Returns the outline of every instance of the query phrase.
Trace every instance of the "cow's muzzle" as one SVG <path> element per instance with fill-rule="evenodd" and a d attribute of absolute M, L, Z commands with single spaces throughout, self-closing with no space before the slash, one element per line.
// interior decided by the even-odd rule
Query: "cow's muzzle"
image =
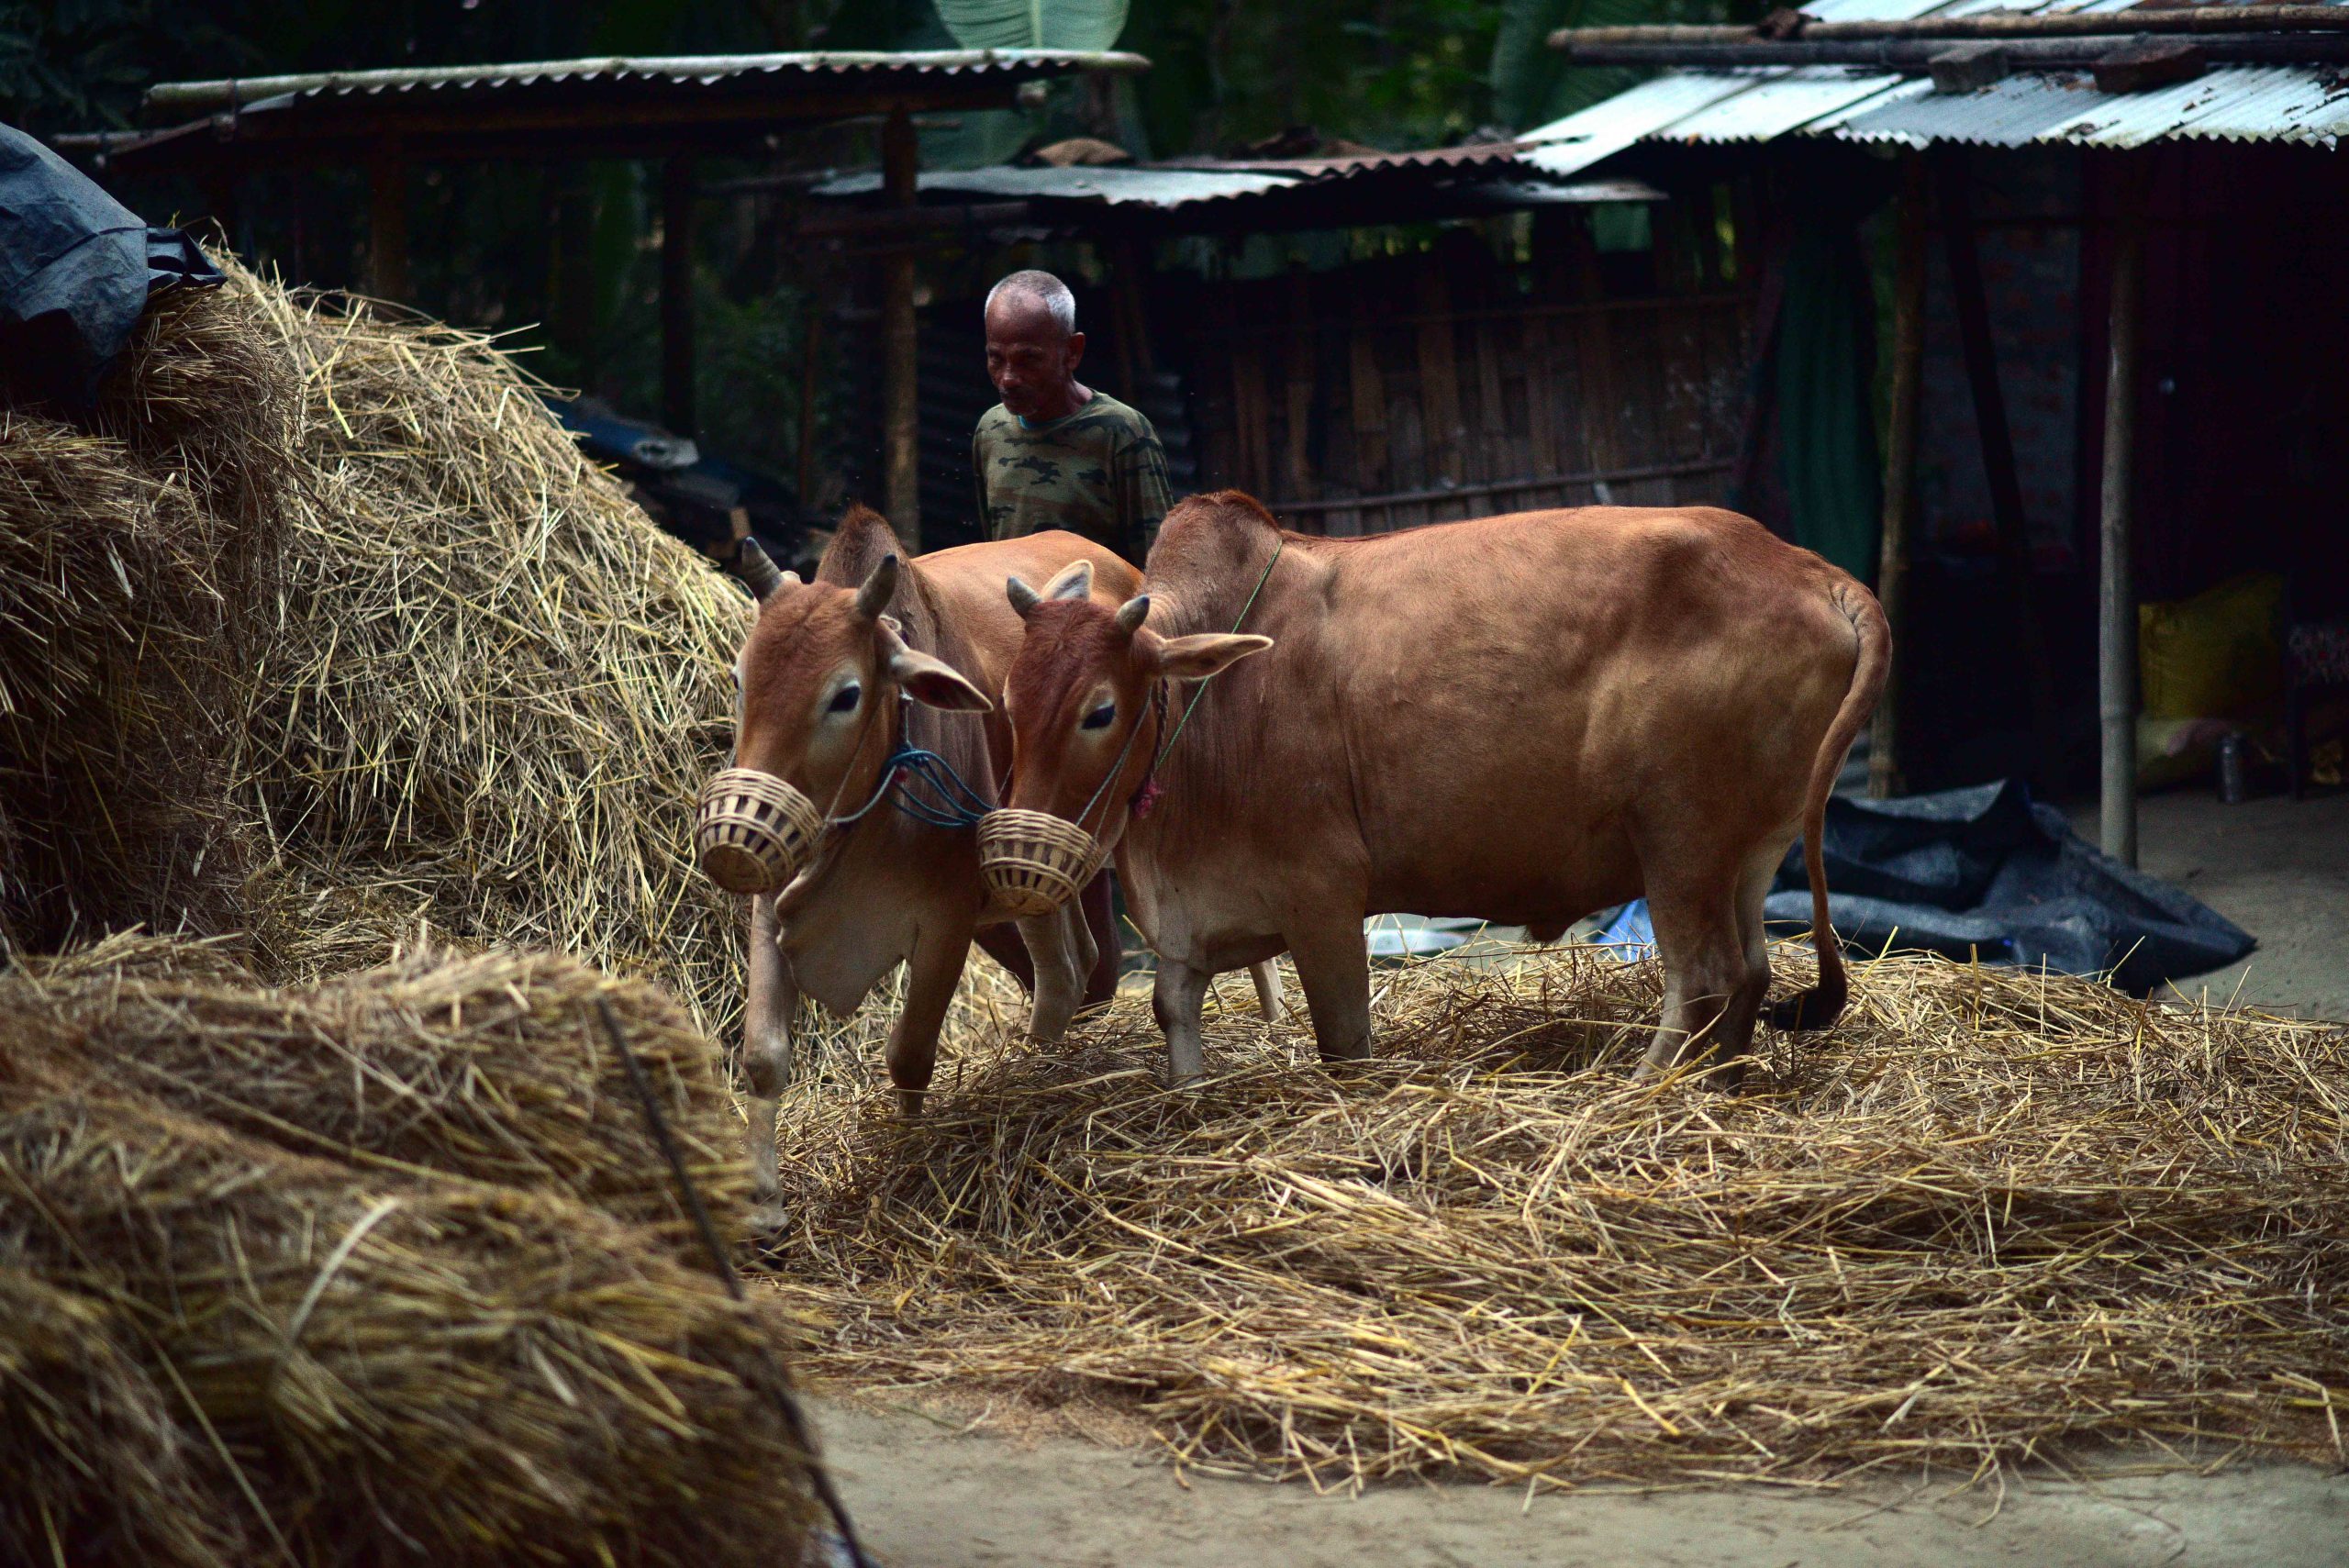
<path fill-rule="evenodd" d="M 981 817 L 976 830 L 983 878 L 996 905 L 1018 917 L 1041 916 L 1062 906 L 1093 879 L 1107 857 L 1107 849 L 1096 837 L 1064 818 L 1032 810 L 1000 808 Z"/>
<path fill-rule="evenodd" d="M 696 836 L 697 858 L 702 870 L 725 891 L 739 895 L 763 895 L 780 892 L 806 864 L 823 828 L 823 816 L 804 793 L 774 775 L 755 770 L 730 767 L 712 776 L 700 792 Z"/>

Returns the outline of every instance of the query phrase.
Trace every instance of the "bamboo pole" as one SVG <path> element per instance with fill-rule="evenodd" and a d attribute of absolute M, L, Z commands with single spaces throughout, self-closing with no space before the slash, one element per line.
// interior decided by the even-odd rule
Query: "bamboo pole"
<path fill-rule="evenodd" d="M 1805 41 L 1940 39 L 1948 40 L 2180 34 L 2267 33 L 2295 30 L 2349 31 L 2349 10 L 2331 5 L 2303 4 L 2091 12 L 2009 14 L 1997 12 L 1954 17 L 1809 23 L 1787 37 Z M 1551 47 L 1570 50 L 1582 45 L 1711 45 L 1752 43 L 1768 37 L 1753 27 L 1735 25 L 1653 25 L 1559 29 L 1550 36 Z"/>
<path fill-rule="evenodd" d="M 2105 396 L 2101 489 L 2099 651 L 2101 750 L 2100 837 L 2103 852 L 2132 867 L 2138 861 L 2136 788 L 2137 629 L 2132 573 L 2133 477 L 2139 306 L 2143 278 L 2142 184 L 2133 179 L 2123 183 L 2110 276 L 2109 361 Z"/>
<path fill-rule="evenodd" d="M 919 503 L 918 340 L 915 308 L 916 257 L 911 249 L 890 252 L 885 261 L 883 313 L 885 374 L 885 508 L 897 534 L 910 553 L 920 549 Z M 892 110 L 885 123 L 881 139 L 885 189 L 892 206 L 910 209 L 918 201 L 918 147 L 909 113 L 901 106 Z"/>
<path fill-rule="evenodd" d="M 1905 160 L 1898 212 L 1895 310 L 1888 436 L 1886 459 L 1877 595 L 1892 635 L 1894 655 L 1874 717 L 1869 755 L 1869 795 L 1884 800 L 1903 792 L 1904 785 L 1898 750 L 1898 710 L 1910 534 L 1913 527 L 1926 275 L 1926 188 L 1923 160 L 1913 153 Z"/>

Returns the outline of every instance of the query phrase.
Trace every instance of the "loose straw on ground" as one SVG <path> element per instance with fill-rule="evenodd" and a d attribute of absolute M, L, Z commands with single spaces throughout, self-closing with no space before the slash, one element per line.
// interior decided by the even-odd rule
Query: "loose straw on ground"
<path fill-rule="evenodd" d="M 1038 1053 L 986 1021 L 985 982 L 964 996 L 929 1113 L 907 1121 L 871 1078 L 869 1024 L 844 1030 L 787 1108 L 781 1141 L 796 1230 L 777 1251 L 777 1288 L 832 1324 L 807 1365 L 848 1385 L 982 1392 L 1131 1412 L 1179 1459 L 1338 1483 L 1459 1472 L 1521 1484 L 1817 1477 L 1924 1461 L 1983 1469 L 2126 1440 L 2182 1456 L 2242 1449 L 2338 1462 L 2349 1386 L 2349 1030 L 2238 1012 L 2143 1004 L 2087 981 L 1896 957 L 1860 967 L 1851 1012 L 1826 1035 L 1773 1038 L 1742 1095 L 1627 1079 L 1657 1004 L 1658 971 L 1568 949 L 1490 970 L 1436 961 L 1374 974 L 1379 1061 L 1352 1072 L 1323 1072 L 1301 1027 L 1263 1028 L 1244 1003 L 1209 1023 L 1211 1082 L 1191 1093 L 1160 1089 L 1163 1052 L 1144 1000 L 1130 995 L 1064 1049 Z"/>

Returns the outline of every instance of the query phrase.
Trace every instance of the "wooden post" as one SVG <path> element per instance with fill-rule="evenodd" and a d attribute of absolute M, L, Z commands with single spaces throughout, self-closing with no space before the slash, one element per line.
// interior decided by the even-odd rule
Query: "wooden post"
<path fill-rule="evenodd" d="M 692 437 L 696 429 L 695 313 L 693 295 L 693 264 L 696 191 L 693 159 L 682 155 L 670 157 L 663 164 L 661 187 L 662 231 L 660 280 L 662 404 L 663 424 L 676 435 Z"/>
<path fill-rule="evenodd" d="M 366 287 L 368 295 L 383 300 L 404 301 L 409 295 L 407 167 L 397 142 L 385 141 L 369 164 L 370 195 L 369 269 Z"/>
<path fill-rule="evenodd" d="M 918 508 L 918 391 L 917 323 L 915 311 L 916 256 L 909 245 L 891 252 L 885 261 L 883 315 L 885 407 L 884 428 L 885 504 L 887 515 L 908 552 L 918 552 L 920 533 Z M 892 206 L 911 208 L 918 200 L 918 146 L 908 112 L 901 106 L 891 111 L 883 126 L 882 143 L 885 189 Z"/>
<path fill-rule="evenodd" d="M 1939 152 L 1941 180 L 1937 183 L 1944 228 L 1945 254 L 1997 533 L 1999 573 L 2030 682 L 2033 740 L 2043 775 L 2049 770 L 2048 750 L 2055 743 L 2058 721 L 2053 671 L 2038 616 L 2024 511 L 2011 435 L 1998 377 L 1971 203 L 1971 168 L 1963 149 Z"/>
<path fill-rule="evenodd" d="M 1894 654 L 1874 717 L 1869 755 L 1869 795 L 1880 800 L 1902 793 L 1904 788 L 1898 751 L 1898 718 L 1910 534 L 1913 525 L 1926 281 L 1925 186 L 1922 160 L 1912 153 L 1906 161 L 1897 212 L 1895 294 L 1888 439 L 1886 457 L 1877 595 L 1892 634 Z"/>
<path fill-rule="evenodd" d="M 2099 660 L 2101 747 L 2100 836 L 2102 851 L 2132 867 L 2138 862 L 2136 786 L 2137 624 L 2132 567 L 2132 499 L 2139 306 L 2143 277 L 2142 183 L 2133 177 L 2122 181 L 2110 277 L 2109 362 L 2105 396 L 2101 487 Z"/>

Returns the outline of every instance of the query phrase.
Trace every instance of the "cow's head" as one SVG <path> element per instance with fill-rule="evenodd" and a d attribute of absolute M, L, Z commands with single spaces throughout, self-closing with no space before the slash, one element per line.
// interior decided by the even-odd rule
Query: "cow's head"
<path fill-rule="evenodd" d="M 854 587 L 776 572 L 753 542 L 746 545 L 744 576 L 759 597 L 759 616 L 738 658 L 734 764 L 704 786 L 696 839 L 703 870 L 729 892 L 776 893 L 805 867 L 826 821 L 863 806 L 881 783 L 881 771 L 901 736 L 897 711 L 901 695 L 946 711 L 986 711 L 992 700 L 950 665 L 907 646 L 897 623 L 885 614 L 898 584 L 901 564 L 895 554 L 882 555 Z"/>
<path fill-rule="evenodd" d="M 1238 633 L 1163 637 L 1146 625 L 1152 599 L 1140 595 L 1113 610 L 1090 599 L 1091 568 L 1083 562 L 1060 573 L 1041 593 L 1015 577 L 1006 584 L 1008 597 L 1026 623 L 1024 640 L 1006 682 L 1007 710 L 1013 728 L 1013 783 L 1010 807 L 1061 817 L 1111 845 L 1123 831 L 1130 799 L 1142 784 L 1173 721 L 1152 718 L 1152 697 L 1163 683 L 1202 680 L 1273 644 L 1269 638 Z"/>

